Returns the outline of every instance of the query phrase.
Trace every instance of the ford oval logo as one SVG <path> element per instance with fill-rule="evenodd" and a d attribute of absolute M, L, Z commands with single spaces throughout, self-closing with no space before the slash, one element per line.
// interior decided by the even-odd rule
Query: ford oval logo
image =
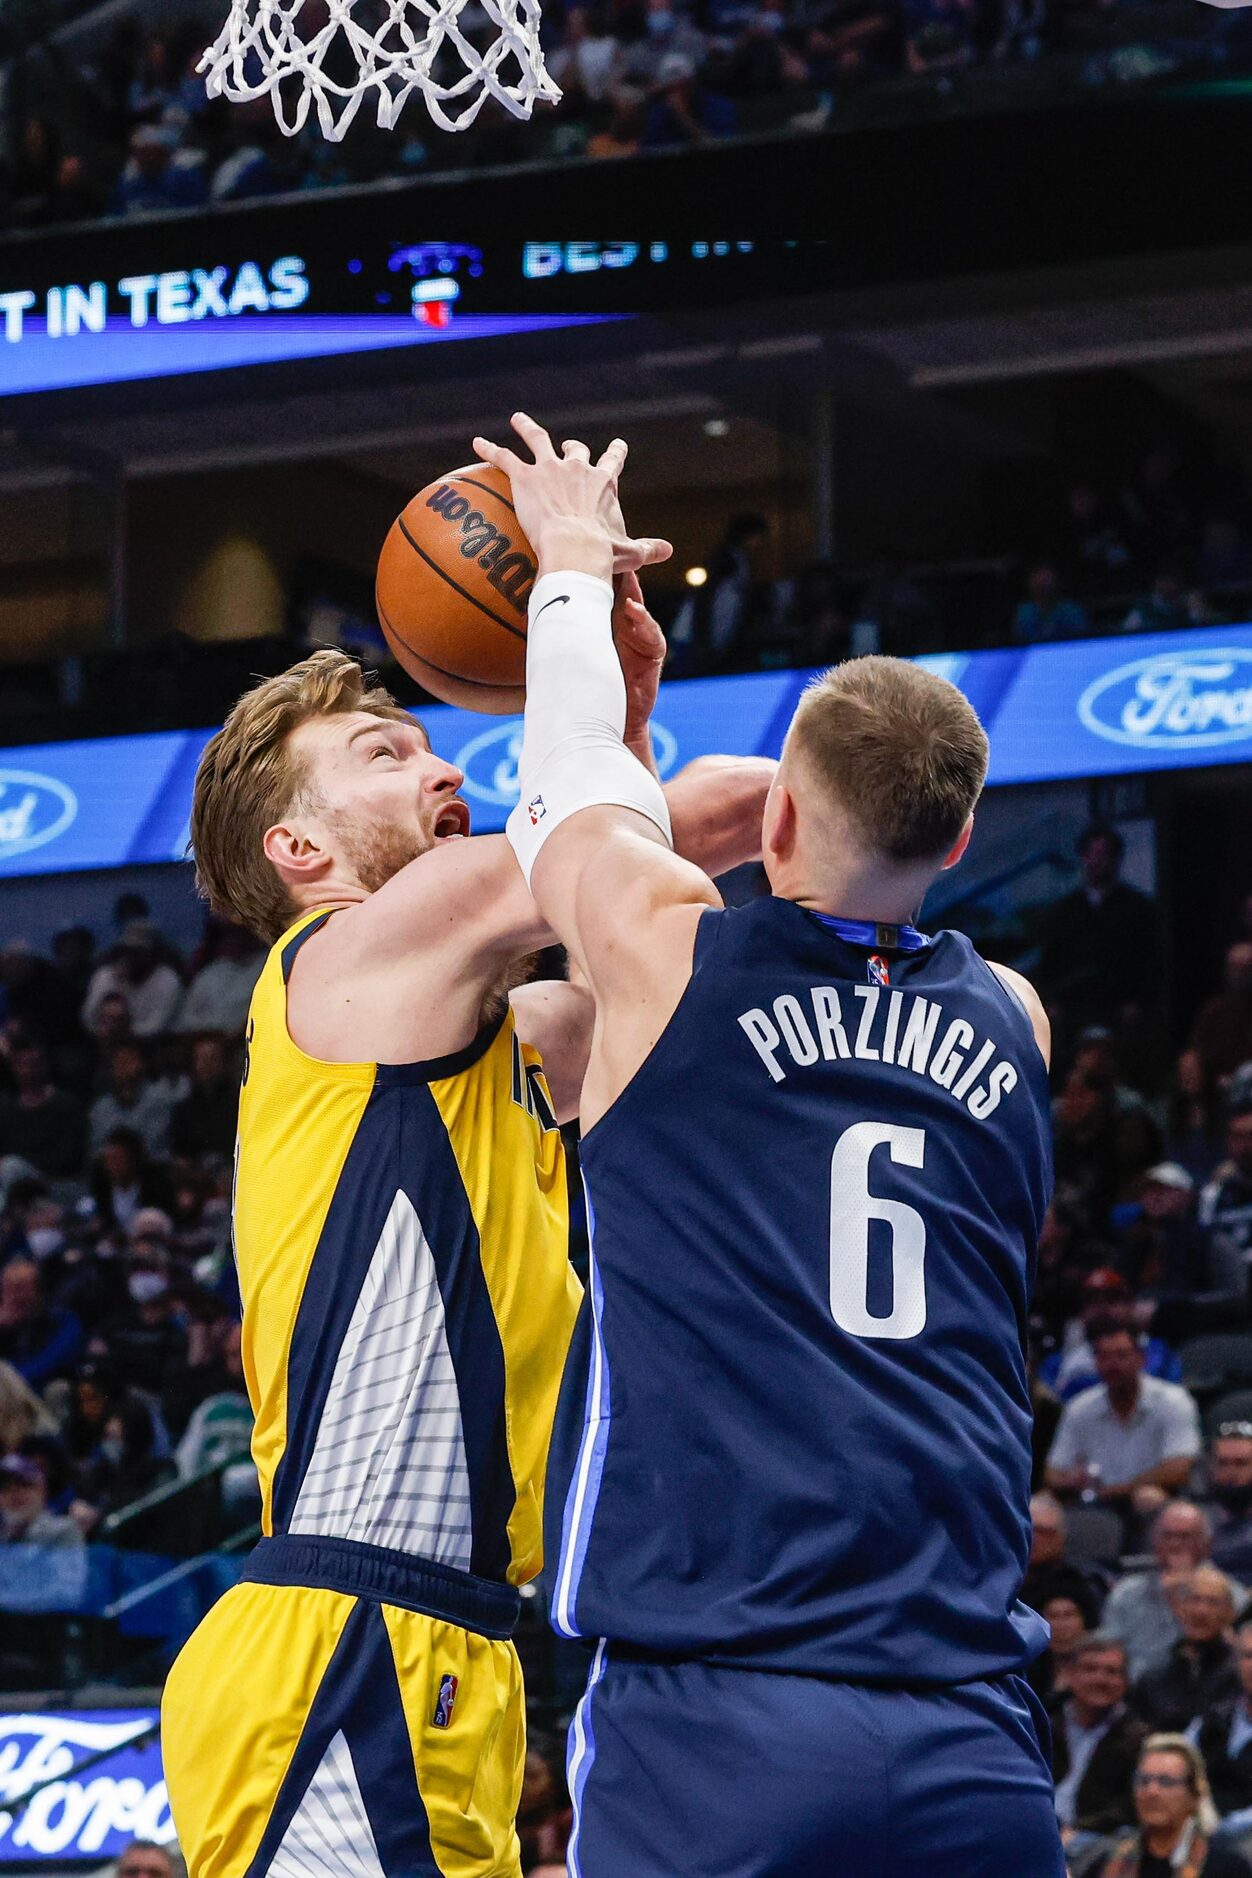
<path fill-rule="evenodd" d="M 14 769 L 0 769 L 0 861 L 45 844 L 59 837 L 77 818 L 78 800 L 75 794 L 59 780 L 43 774 Z"/>
<path fill-rule="evenodd" d="M 1078 713 L 1086 728 L 1102 738 L 1134 747 L 1189 749 L 1252 740 L 1252 651 L 1238 648 L 1217 648 L 1202 652 L 1176 652 L 1141 658 L 1104 675 L 1089 685 L 1078 701 Z"/>
<path fill-rule="evenodd" d="M 510 809 L 517 803 L 519 796 L 518 768 L 522 742 L 523 723 L 520 717 L 505 720 L 471 739 L 452 760 L 464 774 L 463 794 L 478 801 Z M 662 776 L 669 774 L 678 758 L 677 741 L 671 732 L 653 720 L 652 731 L 657 765 Z"/>

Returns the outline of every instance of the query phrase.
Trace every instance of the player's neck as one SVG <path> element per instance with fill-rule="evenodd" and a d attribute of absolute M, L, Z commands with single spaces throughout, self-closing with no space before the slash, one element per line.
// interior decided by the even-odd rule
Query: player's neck
<path fill-rule="evenodd" d="M 770 878 L 774 895 L 792 901 L 812 911 L 851 921 L 898 925 L 914 923 L 929 881 L 921 881 L 912 871 L 890 875 L 872 868 L 851 868 L 817 878 L 801 866 L 783 868 Z"/>

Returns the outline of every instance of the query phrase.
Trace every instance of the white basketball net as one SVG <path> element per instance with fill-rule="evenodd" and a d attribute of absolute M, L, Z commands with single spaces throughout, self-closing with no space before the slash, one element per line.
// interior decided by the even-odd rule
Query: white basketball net
<path fill-rule="evenodd" d="M 378 126 L 391 129 L 414 90 L 422 92 L 434 123 L 451 132 L 470 125 L 489 96 L 516 116 L 528 119 L 537 100 L 556 103 L 562 94 L 546 72 L 539 42 L 539 0 L 475 0 L 499 35 L 482 51 L 464 33 L 459 15 L 467 0 L 233 0 L 224 31 L 199 62 L 210 94 L 243 103 L 270 94 L 281 130 L 290 137 L 302 131 L 314 100 L 324 137 L 339 142 L 368 94 L 375 92 Z M 350 77 L 350 61 L 356 61 L 357 78 Z"/>

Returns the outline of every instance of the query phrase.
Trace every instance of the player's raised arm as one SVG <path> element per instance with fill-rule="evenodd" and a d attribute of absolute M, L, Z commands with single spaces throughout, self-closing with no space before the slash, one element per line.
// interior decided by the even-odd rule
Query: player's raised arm
<path fill-rule="evenodd" d="M 661 786 L 622 742 L 627 713 L 626 685 L 613 640 L 613 573 L 635 571 L 621 561 L 616 485 L 627 447 L 616 440 L 594 465 L 584 444 L 567 443 L 560 458 L 543 429 L 519 414 L 513 425 L 535 455 L 533 465 L 479 438 L 474 446 L 510 475 L 519 516 L 538 555 L 540 573 L 531 597 L 527 660 L 527 707 L 521 766 L 522 797 L 510 820 L 509 835 L 540 909 L 587 976 L 598 1000 L 597 1044 L 583 1106 L 584 1122 L 592 1121 L 633 1074 L 664 1027 L 689 976 L 695 928 L 702 910 L 721 902 L 709 876 L 673 852 L 671 817 Z M 645 565 L 647 543 L 635 563 Z"/>

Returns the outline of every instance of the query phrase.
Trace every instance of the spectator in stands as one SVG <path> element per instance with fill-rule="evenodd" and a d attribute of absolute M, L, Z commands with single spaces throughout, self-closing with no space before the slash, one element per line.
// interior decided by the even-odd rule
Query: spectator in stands
<path fill-rule="evenodd" d="M 11 1363 L 3 1360 L 0 1364 L 0 1457 L 16 1453 L 25 1441 L 33 1436 L 56 1434 L 56 1422 L 41 1400 Z"/>
<path fill-rule="evenodd" d="M 180 149 L 180 131 L 174 124 L 164 123 L 142 123 L 130 134 L 129 159 L 115 187 L 110 210 L 120 217 L 203 207 L 208 198 L 208 180 L 202 151 Z"/>
<path fill-rule="evenodd" d="M 563 1859 L 570 1826 L 569 1808 L 562 1783 L 558 1782 L 549 1753 L 533 1741 L 526 1752 L 522 1790 L 517 1817 L 517 1829 L 520 1840 L 523 1872 L 530 1873 L 537 1864 Z"/>
<path fill-rule="evenodd" d="M 707 582 L 684 602 L 671 625 L 670 642 L 676 670 L 723 668 L 733 661 L 734 650 L 759 587 L 760 561 L 769 540 L 769 527 L 764 515 L 746 511 L 733 517 L 722 541 L 710 560 Z"/>
<path fill-rule="evenodd" d="M 587 142 L 586 153 L 589 158 L 600 160 L 637 154 L 641 146 L 644 107 L 642 99 L 623 88 L 590 114 L 593 128 Z"/>
<path fill-rule="evenodd" d="M 1159 1496 L 1144 1496 L 1143 1489 L 1158 1489 L 1171 1496 L 1182 1491 L 1201 1445 L 1198 1411 L 1193 1400 L 1181 1386 L 1143 1375 L 1144 1355 L 1132 1330 L 1115 1323 L 1095 1323 L 1089 1332 L 1101 1383 L 1065 1405 L 1049 1457 L 1046 1478 L 1048 1487 L 1061 1494 L 1091 1493 L 1127 1516 Z"/>
<path fill-rule="evenodd" d="M 155 1236 L 133 1239 L 126 1264 L 128 1303 L 118 1315 L 106 1321 L 92 1337 L 92 1353 L 107 1356 L 134 1386 L 158 1395 L 186 1360 L 187 1330 L 171 1287 L 171 1262 L 165 1246 Z"/>
<path fill-rule="evenodd" d="M 219 1353 L 215 1364 L 205 1365 L 198 1385 L 203 1390 L 209 1375 L 213 1379 L 191 1416 L 177 1450 L 178 1469 L 184 1476 L 248 1453 L 253 1429 L 253 1417 L 246 1390 L 241 1351 L 241 1325 L 227 1321 L 219 1325 L 216 1341 Z"/>
<path fill-rule="evenodd" d="M 136 1840 L 122 1852 L 114 1870 L 113 1878 L 177 1878 L 178 1868 L 169 1848 L 150 1841 Z"/>
<path fill-rule="evenodd" d="M 647 0 L 643 34 L 626 47 L 621 66 L 621 77 L 629 86 L 648 91 L 661 82 L 661 63 L 668 57 L 681 56 L 694 69 L 699 69 L 708 49 L 707 39 L 673 0 Z"/>
<path fill-rule="evenodd" d="M 1187 630 L 1194 622 L 1189 607 L 1184 572 L 1180 564 L 1171 562 L 1159 568 L 1149 593 L 1134 604 L 1122 622 L 1121 631 L 1125 633 L 1144 633 Z"/>
<path fill-rule="evenodd" d="M 1206 1000 L 1195 1019 L 1189 1041 L 1189 1049 L 1195 1053 L 1207 1077 L 1212 1080 L 1228 1076 L 1242 1064 L 1252 1059 L 1252 941 L 1242 940 L 1232 945 L 1225 955 L 1225 989 Z"/>
<path fill-rule="evenodd" d="M 16 939 L 9 942 L 0 953 L 0 1009 L 6 1022 L 16 1024 L 24 1036 L 45 1041 L 52 1049 L 71 1041 L 78 1034 L 77 1005 L 66 1002 L 64 982 L 50 962 L 38 955 L 28 941 Z"/>
<path fill-rule="evenodd" d="M 1167 1103 L 1165 1157 L 1185 1167 L 1199 1186 L 1208 1181 L 1222 1153 L 1225 1113 L 1222 1090 L 1193 1049 L 1188 1049 L 1179 1054 Z"/>
<path fill-rule="evenodd" d="M 156 1435 L 152 1412 L 142 1400 L 129 1400 L 109 1415 L 94 1453 L 77 1474 L 79 1498 L 75 1508 L 76 1521 L 84 1531 L 92 1531 L 100 1519 L 139 1500 L 176 1475 L 173 1461 L 155 1455 Z"/>
<path fill-rule="evenodd" d="M 1028 1679 L 1045 1706 L 1052 1710 L 1072 1691 L 1071 1672 L 1075 1652 L 1084 1637 L 1093 1631 L 1098 1617 L 1099 1601 L 1091 1586 L 1083 1588 L 1081 1598 L 1058 1594 L 1046 1599 L 1041 1612 L 1050 1629 L 1049 1646 L 1029 1668 Z"/>
<path fill-rule="evenodd" d="M 612 32 L 609 14 L 602 5 L 572 7 L 567 14 L 564 41 L 547 57 L 548 71 L 564 94 L 565 101 L 576 109 L 587 104 L 597 104 L 606 99 L 613 90 L 620 76 L 623 54 L 621 42 Z"/>
<path fill-rule="evenodd" d="M 119 1043 L 131 1040 L 134 1036 L 130 1002 L 121 991 L 108 991 L 96 1003 L 91 1021 L 84 1018 L 85 1026 L 101 1051 L 106 1052 Z"/>
<path fill-rule="evenodd" d="M 106 1139 L 92 1166 L 91 1185 L 100 1220 L 106 1230 L 128 1227 L 141 1208 L 156 1207 L 168 1212 L 173 1201 L 173 1187 L 167 1172 L 147 1157 L 141 1139 L 132 1129 L 115 1128 Z"/>
<path fill-rule="evenodd" d="M 121 994 L 129 1008 L 133 1033 L 138 1039 L 157 1036 L 170 1028 L 182 996 L 182 983 L 177 971 L 161 957 L 162 939 L 158 928 L 149 920 L 133 920 L 123 931 L 114 959 L 94 972 L 83 1011 L 83 1023 L 91 1030 L 99 1002 L 111 993 Z"/>
<path fill-rule="evenodd" d="M 1153 1730 L 1181 1731 L 1218 1702 L 1237 1695 L 1240 1688 L 1231 1634 L 1237 1611 L 1230 1581 L 1213 1565 L 1200 1565 L 1185 1579 L 1177 1594 L 1182 1636 L 1136 1681 L 1131 1692 L 1131 1705 Z"/>
<path fill-rule="evenodd" d="M 1137 1333 L 1144 1310 L 1137 1303 L 1128 1279 L 1109 1265 L 1078 1275 L 1080 1311 L 1066 1324 L 1060 1348 L 1049 1355 L 1039 1367 L 1042 1380 L 1054 1389 L 1063 1403 L 1100 1383 L 1100 1376 L 1090 1338 L 1092 1325 L 1116 1323 Z M 1140 1339 L 1146 1374 L 1170 1382 L 1181 1381 L 1181 1364 L 1177 1353 L 1159 1338 Z"/>
<path fill-rule="evenodd" d="M 188 1094 L 174 1109 L 168 1144 L 175 1155 L 195 1160 L 210 1154 L 229 1155 L 232 1151 L 237 1128 L 239 1097 L 239 1080 L 228 1071 L 225 1046 L 221 1035 L 209 1034 L 197 1038 L 192 1046 L 191 1088 Z"/>
<path fill-rule="evenodd" d="M 7 1545 L 21 1544 L 43 1548 L 82 1547 L 82 1535 L 72 1520 L 49 1511 L 44 1470 L 36 1460 L 24 1456 L 12 1455 L 0 1460 L 0 1543 Z"/>
<path fill-rule="evenodd" d="M 46 117 L 30 114 L 21 123 L 15 143 L 15 152 L 6 178 L 9 218 L 15 227 L 30 227 L 45 225 L 51 218 L 56 176 L 61 154 L 61 138 L 56 126 Z"/>
<path fill-rule="evenodd" d="M 950 72 L 970 65 L 975 57 L 973 30 L 973 8 L 969 0 L 904 0 L 903 10 L 906 37 L 905 46 L 906 70 L 915 75 Z"/>
<path fill-rule="evenodd" d="M 1090 631 L 1090 620 L 1081 604 L 1063 596 L 1059 570 L 1054 563 L 1043 562 L 1030 569 L 1027 580 L 1027 598 L 1017 606 L 1013 623 L 1014 636 L 1020 643 L 1029 644 L 1083 637 Z"/>
<path fill-rule="evenodd" d="M 137 1134 L 149 1158 L 161 1160 L 170 1152 L 171 1105 L 167 1091 L 148 1079 L 143 1050 L 136 1042 L 116 1045 L 109 1054 L 110 1088 L 93 1103 L 89 1117 L 89 1150 L 93 1155 L 99 1153 L 114 1129 L 125 1128 Z"/>
<path fill-rule="evenodd" d="M 46 1303 L 39 1269 L 33 1260 L 14 1258 L 0 1272 L 0 1360 L 9 1363 L 34 1390 L 41 1392 L 47 1383 L 72 1374 L 82 1347 L 83 1331 L 79 1320 L 66 1309 L 52 1308 Z"/>
<path fill-rule="evenodd" d="M 1021 1591 L 1022 1599 L 1040 1612 L 1049 1596 L 1059 1594 L 1073 1596 L 1088 1583 L 1084 1575 L 1066 1558 L 1067 1525 L 1065 1509 L 1055 1495 L 1047 1491 L 1033 1493 L 1030 1504 L 1031 1518 L 1031 1543 L 1028 1567 Z"/>
<path fill-rule="evenodd" d="M 1040 1230 L 1035 1288 L 1031 1308 L 1031 1329 L 1041 1348 L 1049 1352 L 1048 1364 L 1041 1370 L 1044 1382 L 1053 1387 L 1062 1359 L 1054 1352 L 1093 1294 L 1084 1293 L 1084 1282 L 1096 1269 L 1111 1271 L 1112 1249 L 1095 1238 L 1077 1193 L 1059 1182 Z M 1087 1385 L 1096 1379 L 1092 1363 Z"/>
<path fill-rule="evenodd" d="M 214 919 L 210 926 L 204 957 L 193 976 L 178 1011 L 175 1027 L 181 1033 L 212 1031 L 229 1038 L 243 1035 L 252 993 L 266 955 L 251 936 L 238 927 Z"/>
<path fill-rule="evenodd" d="M 1217 1821 L 1202 1760 L 1195 1746 L 1183 1735 L 1162 1734 L 1149 1737 L 1143 1744 L 1133 1781 L 1136 1830 L 1119 1837 L 1109 1852 L 1096 1863 L 1085 1868 L 1085 1878 L 1174 1878 L 1174 1874 L 1186 1874 L 1186 1878 L 1252 1878 L 1252 1867 L 1237 1850 L 1211 1842 Z"/>
<path fill-rule="evenodd" d="M 1057 1818 L 1067 1833 L 1104 1834 L 1133 1819 L 1132 1778 L 1139 1749 L 1148 1731 L 1141 1720 L 1126 1707 L 1127 1681 L 1125 1650 L 1120 1641 L 1100 1631 L 1079 1640 L 1070 1662 L 1070 1692 L 1052 1715 L 1052 1760 Z"/>
<path fill-rule="evenodd" d="M 1036 977 L 1049 1006 L 1073 1029 L 1144 1014 L 1156 995 L 1157 959 L 1157 913 L 1154 901 L 1119 878 L 1125 844 L 1117 830 L 1105 824 L 1091 824 L 1080 836 L 1077 848 L 1082 874 L 1082 884 L 1051 907 Z"/>
<path fill-rule="evenodd" d="M 641 140 L 643 149 L 693 146 L 715 138 L 732 136 L 738 128 L 737 110 L 732 100 L 712 88 L 702 75 L 700 67 L 684 52 L 670 51 L 660 60 L 648 97 Z"/>
<path fill-rule="evenodd" d="M 80 1173 L 83 1160 L 85 1120 L 80 1103 L 53 1083 L 46 1051 L 42 1044 L 26 1037 L 11 1047 L 9 1060 L 15 1093 L 0 1098 L 0 1154 L 16 1155 L 50 1178 L 68 1178 Z"/>
<path fill-rule="evenodd" d="M 1210 1558 L 1211 1528 L 1205 1512 L 1190 1501 L 1176 1500 L 1162 1509 L 1152 1524 L 1150 1539 L 1154 1569 L 1127 1573 L 1116 1581 L 1108 1595 L 1101 1626 L 1125 1644 L 1129 1677 L 1138 1678 L 1183 1635 L 1177 1607 L 1178 1594 L 1192 1572 Z"/>
<path fill-rule="evenodd" d="M 72 1013 L 75 1025 L 89 987 L 95 952 L 94 934 L 87 926 L 74 925 L 58 930 L 52 937 L 51 960 L 57 981 L 57 1002 L 60 1010 Z"/>
<path fill-rule="evenodd" d="M 1212 1560 L 1243 1584 L 1252 1583 L 1252 1420 L 1228 1420 L 1220 1423 L 1210 1445 L 1207 1463 L 1207 1491 L 1200 1502 L 1213 1530 Z"/>
<path fill-rule="evenodd" d="M 1198 1223 L 1195 1186 L 1190 1174 L 1177 1163 L 1162 1162 L 1144 1174 L 1139 1201 L 1115 1209 L 1120 1263 L 1140 1300 L 1140 1310 L 1156 1334 L 1175 1343 L 1208 1330 L 1232 1328 L 1248 1318 L 1248 1276 L 1243 1260 L 1223 1235 L 1204 1231 Z"/>
<path fill-rule="evenodd" d="M 1202 1191 L 1199 1209 L 1199 1224 L 1208 1235 L 1222 1235 L 1229 1245 L 1246 1258 L 1252 1251 L 1252 1087 L 1233 1092 L 1229 1106 L 1226 1136 L 1227 1161 L 1218 1167 L 1211 1182 Z"/>
<path fill-rule="evenodd" d="M 1068 560 L 1088 593 L 1125 592 L 1132 567 L 1132 551 L 1123 519 L 1105 496 L 1091 482 L 1078 482 L 1071 486 L 1068 496 L 1069 533 L 1070 547 Z"/>
<path fill-rule="evenodd" d="M 1252 1832 L 1252 1624 L 1242 1623 L 1235 1637 L 1236 1662 L 1240 1686 L 1239 1691 L 1208 1708 L 1199 1720 L 1194 1739 L 1204 1761 L 1215 1805 L 1222 1818 L 1223 1832 L 1236 1833 Z"/>

